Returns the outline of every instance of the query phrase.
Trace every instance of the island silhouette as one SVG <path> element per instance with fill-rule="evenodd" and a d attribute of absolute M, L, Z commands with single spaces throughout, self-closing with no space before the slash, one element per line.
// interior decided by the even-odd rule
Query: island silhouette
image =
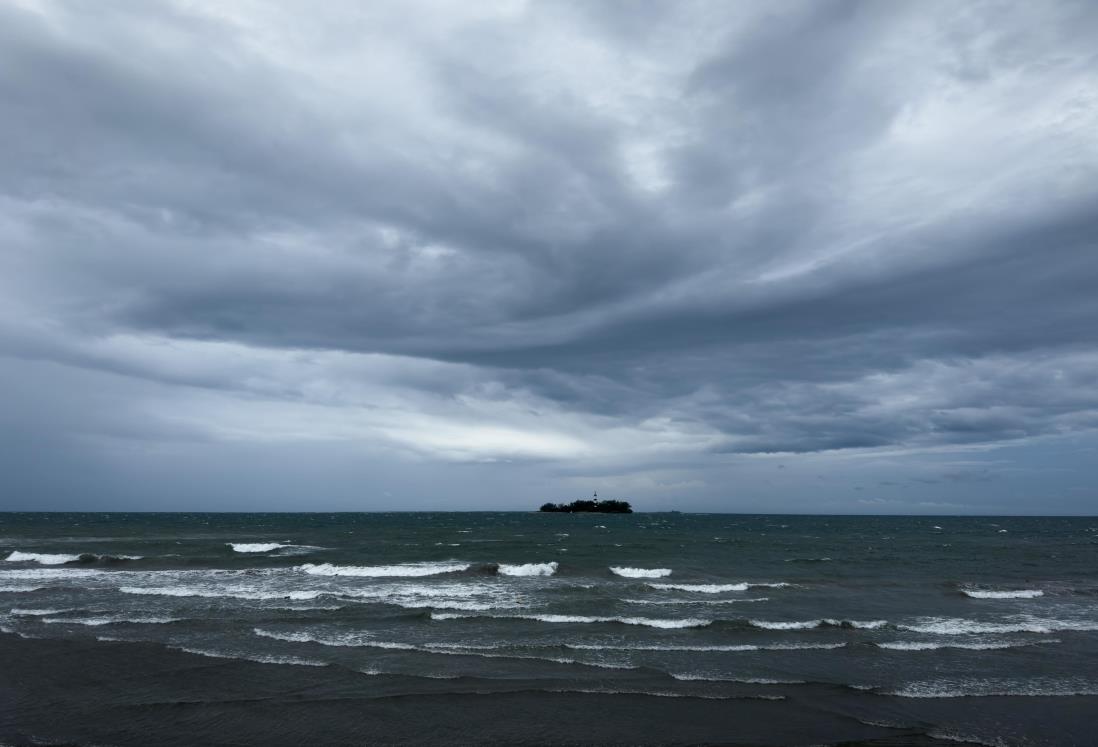
<path fill-rule="evenodd" d="M 632 513 L 633 511 L 628 501 L 608 500 L 601 501 L 596 497 L 590 500 L 577 500 L 567 504 L 556 504 L 549 501 L 540 507 L 540 512 L 557 512 L 570 513 L 583 512 L 606 513 Z"/>

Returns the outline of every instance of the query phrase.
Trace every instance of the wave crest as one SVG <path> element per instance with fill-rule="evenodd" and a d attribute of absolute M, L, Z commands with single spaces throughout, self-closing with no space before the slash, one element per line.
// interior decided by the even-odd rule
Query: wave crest
<path fill-rule="evenodd" d="M 558 563 L 554 561 L 546 563 L 533 563 L 509 565 L 501 563 L 498 567 L 498 573 L 503 575 L 512 576 L 550 576 L 554 575 L 558 567 Z"/>
<path fill-rule="evenodd" d="M 433 563 L 429 562 L 378 566 L 340 566 L 329 564 L 303 564 L 296 569 L 312 575 L 327 576 L 372 577 L 420 577 L 465 571 L 472 567 L 472 563 L 456 562 Z"/>
<path fill-rule="evenodd" d="M 762 597 L 758 598 L 745 598 L 723 599 L 682 599 L 660 600 L 628 599 L 621 599 L 622 602 L 632 604 L 657 605 L 715 605 L 762 602 L 769 601 L 769 597 Z"/>
<path fill-rule="evenodd" d="M 646 584 L 651 588 L 662 590 L 670 590 L 711 594 L 730 592 L 745 591 L 751 588 L 785 588 L 793 585 L 786 582 L 741 582 L 729 584 L 700 584 L 652 583 Z"/>
<path fill-rule="evenodd" d="M 610 567 L 609 570 L 614 574 L 622 577 L 631 578 L 661 578 L 671 575 L 672 570 L 664 568 L 649 569 L 628 567 Z"/>
<path fill-rule="evenodd" d="M 861 621 L 826 618 L 806 621 L 768 621 L 752 619 L 748 621 L 751 626 L 769 630 L 802 630 L 826 627 L 835 627 L 871 630 L 881 628 L 889 624 L 884 620 Z"/>
<path fill-rule="evenodd" d="M 943 681 L 914 682 L 882 694 L 908 698 L 952 698 L 1010 696 L 1055 697 L 1090 696 L 1098 695 L 1098 684 L 1073 680 L 1057 681 L 1044 679 L 1026 680 L 977 679 L 965 682 Z"/>
<path fill-rule="evenodd" d="M 438 620 L 481 618 L 519 620 L 527 620 L 550 623 L 616 623 L 666 629 L 702 627 L 712 624 L 712 620 L 695 618 L 679 619 L 669 619 L 634 617 L 567 615 L 559 614 L 521 615 L 489 615 L 483 616 L 458 613 L 431 613 L 431 619 Z"/>
<path fill-rule="evenodd" d="M 42 617 L 41 622 L 49 624 L 71 624 L 87 626 L 98 626 L 114 624 L 167 624 L 182 621 L 184 618 L 152 617 L 123 617 L 65 618 L 56 618 Z"/>
<path fill-rule="evenodd" d="M 983 599 L 1024 599 L 1035 598 L 1043 596 L 1044 592 L 1040 590 L 988 590 L 964 588 L 960 591 L 970 598 Z"/>
<path fill-rule="evenodd" d="M 947 642 L 943 643 L 918 641 L 889 641 L 874 644 L 881 649 L 907 651 L 921 651 L 947 649 L 975 650 L 979 651 L 988 650 L 999 650 L 1036 645 L 1032 643 L 1020 642 L 975 642 L 971 643 L 955 642 Z M 1052 640 L 1048 643 L 1059 641 Z"/>
<path fill-rule="evenodd" d="M 43 565 L 58 565 L 80 560 L 81 555 L 63 554 L 39 553 L 30 553 L 18 551 L 14 551 L 9 554 L 5 560 L 11 562 L 33 562 Z"/>
<path fill-rule="evenodd" d="M 221 598 L 233 598 L 247 600 L 283 599 L 296 600 L 312 600 L 329 593 L 324 591 L 305 590 L 264 592 L 245 589 L 236 589 L 228 588 L 215 590 L 186 587 L 140 587 L 125 586 L 119 587 L 119 591 L 127 594 L 178 597 Z"/>
<path fill-rule="evenodd" d="M 1018 633 L 1048 634 L 1058 631 L 1098 631 L 1098 622 L 1045 619 L 1022 617 L 1006 622 L 985 622 L 960 618 L 925 618 L 915 623 L 898 625 L 899 628 L 915 632 L 944 635 L 995 634 Z"/>
<path fill-rule="evenodd" d="M 269 542 L 267 543 L 225 543 L 236 552 L 241 553 L 264 553 L 278 551 L 287 551 L 280 554 L 304 554 L 317 549 L 324 549 L 315 546 L 286 543 Z"/>

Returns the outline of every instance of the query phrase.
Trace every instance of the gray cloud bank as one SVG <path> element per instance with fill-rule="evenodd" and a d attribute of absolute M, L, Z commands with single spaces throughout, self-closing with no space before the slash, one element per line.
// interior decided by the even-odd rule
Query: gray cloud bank
<path fill-rule="evenodd" d="M 519 508 L 595 485 L 660 506 L 725 510 L 1094 512 L 1092 459 L 1098 427 L 1098 8 L 1090 3 L 543 3 L 43 2 L 24 0 L 0 6 L 0 349 L 4 442 L 0 507 Z"/>

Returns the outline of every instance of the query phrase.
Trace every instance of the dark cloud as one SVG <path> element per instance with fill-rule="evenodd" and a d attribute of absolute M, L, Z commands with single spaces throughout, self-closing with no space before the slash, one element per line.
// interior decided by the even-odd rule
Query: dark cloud
<path fill-rule="evenodd" d="M 1088 4 L 681 3 L 641 9 L 628 2 L 404 6 L 110 3 L 93 11 L 75 2 L 28 2 L 0 7 L 0 238 L 0 346 L 9 400 L 8 429 L 41 439 L 40 457 L 10 464 L 11 492 L 74 494 L 44 477 L 76 464 L 96 475 L 87 499 L 106 506 L 124 481 L 106 443 L 186 444 L 188 465 L 217 454 L 223 481 L 235 486 L 296 446 L 304 473 L 358 449 L 371 464 L 410 460 L 445 484 L 458 472 L 566 489 L 591 478 L 688 507 L 759 508 L 724 492 L 729 472 L 749 475 L 775 452 L 791 459 L 781 486 L 744 477 L 785 509 L 812 510 L 811 489 L 822 477 L 842 483 L 818 508 L 855 511 L 854 482 L 905 493 L 870 506 L 883 511 L 948 505 L 996 511 L 984 498 L 958 496 L 958 485 L 980 492 L 995 452 L 1016 447 L 1037 455 L 1047 439 L 1088 438 L 1098 426 L 1098 252 L 1094 8 Z M 152 477 L 172 474 L 171 458 L 136 451 L 126 469 Z M 382 496 L 406 480 L 423 506 L 439 499 L 430 484 L 394 468 Z M 937 467 L 940 455 L 960 453 L 978 463 Z M 272 486 L 275 505 L 293 505 L 293 497 Z"/>

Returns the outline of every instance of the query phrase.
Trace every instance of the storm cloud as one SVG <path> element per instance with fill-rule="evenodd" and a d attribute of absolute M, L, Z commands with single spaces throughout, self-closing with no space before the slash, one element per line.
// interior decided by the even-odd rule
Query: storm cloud
<path fill-rule="evenodd" d="M 1098 420 L 1098 8 L 1091 3 L 809 2 L 780 3 L 458 2 L 376 3 L 82 2 L 22 0 L 0 6 L 0 346 L 1 508 L 526 508 L 596 488 L 647 507 L 703 510 L 1093 513 Z"/>

